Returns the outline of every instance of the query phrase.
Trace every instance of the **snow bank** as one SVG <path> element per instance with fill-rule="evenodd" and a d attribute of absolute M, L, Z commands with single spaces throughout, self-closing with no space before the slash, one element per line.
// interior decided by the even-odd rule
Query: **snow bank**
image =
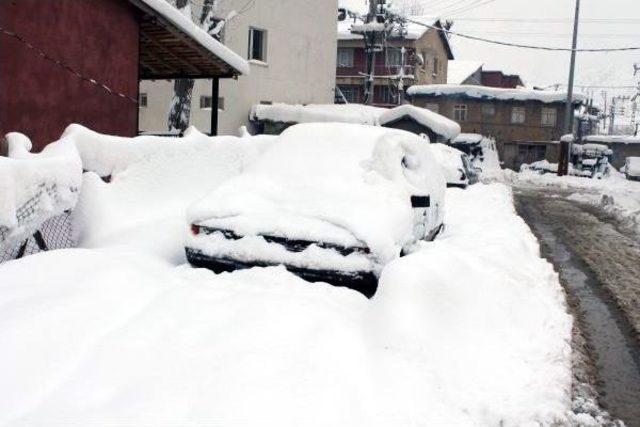
<path fill-rule="evenodd" d="M 450 190 L 446 234 L 417 253 L 392 263 L 383 273 L 379 293 L 371 302 L 354 291 L 322 284 L 308 284 L 280 268 L 260 268 L 217 275 L 205 270 L 177 267 L 141 253 L 120 249 L 52 251 L 0 265 L 0 398 L 0 425 L 173 425 L 384 426 L 433 425 L 500 425 L 567 424 L 563 414 L 570 409 L 570 317 L 566 314 L 558 280 L 550 265 L 541 259 L 535 238 L 514 212 L 509 191 L 503 185 L 475 186 L 467 191 Z"/>
<path fill-rule="evenodd" d="M 248 62 L 196 25 L 181 12 L 165 0 L 139 0 L 158 13 L 172 23 L 180 30 L 204 47 L 210 52 L 235 69 L 242 74 L 247 75 L 251 72 Z"/>
<path fill-rule="evenodd" d="M 358 104 L 321 104 L 301 105 L 279 104 L 267 105 L 259 104 L 253 106 L 251 112 L 251 119 L 276 122 L 291 123 L 330 122 L 337 122 L 361 124 L 378 125 L 378 118 L 385 109 L 381 108 Z"/>
<path fill-rule="evenodd" d="M 640 157 L 629 157 L 626 159 L 626 163 L 624 167 L 624 170 L 628 175 L 636 177 L 640 177 Z"/>
<path fill-rule="evenodd" d="M 620 135 L 590 135 L 583 137 L 583 142 L 610 145 L 614 143 L 627 144 L 633 144 L 640 143 L 640 136 Z M 561 141 L 569 142 L 573 142 L 573 134 L 568 134 L 561 137 Z"/>
<path fill-rule="evenodd" d="M 430 129 L 436 134 L 441 135 L 447 139 L 453 139 L 460 134 L 461 128 L 459 124 L 443 116 L 424 108 L 416 107 L 412 105 L 403 105 L 385 111 L 381 113 L 378 119 L 379 124 L 383 126 L 396 121 L 404 117 L 409 117 L 424 126 Z"/>
<path fill-rule="evenodd" d="M 77 208 L 73 211 L 74 227 L 79 234 L 79 246 L 84 247 L 98 247 L 120 245 L 139 247 L 166 257 L 176 263 L 184 262 L 184 236 L 188 227 L 186 220 L 186 210 L 188 206 L 228 179 L 238 174 L 270 144 L 272 137 L 209 137 L 189 128 L 184 138 L 139 137 L 135 138 L 122 138 L 98 134 L 76 125 L 66 130 L 76 139 L 86 169 L 94 171 L 101 175 L 111 175 L 111 183 L 105 183 L 94 173 L 85 173 L 82 193 Z"/>
<path fill-rule="evenodd" d="M 566 311 L 563 292 L 552 266 L 540 257 L 539 244 L 525 223 L 515 213 L 510 190 L 501 184 L 483 185 L 479 184 L 466 190 L 450 189 L 447 194 L 447 229 L 442 237 L 423 246 L 423 250 L 394 262 L 385 269 L 368 315 L 379 351 L 375 353 L 388 368 L 377 372 L 387 385 L 386 391 L 392 400 L 383 406 L 383 411 L 393 407 L 394 425 L 413 425 L 417 419 L 425 425 L 568 425 L 564 417 L 571 404 L 571 318 Z"/>
<path fill-rule="evenodd" d="M 41 224 L 48 219 L 74 207 L 76 203 L 82 180 L 82 167 L 79 155 L 71 138 L 64 138 L 49 145 L 39 154 L 29 153 L 32 147 L 31 142 L 26 136 L 18 133 L 10 133 L 6 135 L 9 157 L 0 157 L 0 246 L 9 245 L 25 238 L 37 230 Z"/>
<path fill-rule="evenodd" d="M 407 90 L 407 94 L 412 97 L 427 96 L 460 96 L 477 99 L 487 99 L 509 101 L 537 101 L 545 103 L 552 103 L 565 102 L 567 97 L 567 92 L 534 90 L 521 88 L 515 89 L 496 88 L 483 86 L 468 85 L 464 85 L 432 84 L 434 85 L 416 85 L 412 86 Z M 586 101 L 586 96 L 579 94 L 574 94 L 574 102 L 577 103 Z"/>

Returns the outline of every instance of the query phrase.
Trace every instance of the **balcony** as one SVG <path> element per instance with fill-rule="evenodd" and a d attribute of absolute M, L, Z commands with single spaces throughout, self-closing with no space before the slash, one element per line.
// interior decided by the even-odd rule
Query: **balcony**
<path fill-rule="evenodd" d="M 349 77 L 360 76 L 366 73 L 366 65 L 356 65 L 352 67 L 337 67 L 337 76 Z M 399 75 L 402 67 L 395 65 L 383 66 L 385 65 L 376 65 L 374 68 L 374 72 L 375 76 L 386 77 Z M 404 74 L 406 78 L 414 78 L 415 66 L 404 66 Z"/>

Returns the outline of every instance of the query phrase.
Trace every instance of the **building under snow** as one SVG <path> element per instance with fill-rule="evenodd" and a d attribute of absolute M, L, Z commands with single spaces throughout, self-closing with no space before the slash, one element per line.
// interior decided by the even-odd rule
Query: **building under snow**
<path fill-rule="evenodd" d="M 468 85 L 417 85 L 409 88 L 407 94 L 413 104 L 434 111 L 459 123 L 464 133 L 475 133 L 493 137 L 497 142 L 500 155 L 506 166 L 518 171 L 521 164 L 546 159 L 552 161 L 557 155 L 556 144 L 552 141 L 558 141 L 563 132 L 567 92 L 532 90 L 522 88 L 510 89 Z M 583 103 L 587 99 L 578 94 L 573 97 L 576 105 Z"/>
<path fill-rule="evenodd" d="M 76 0 L 54 1 L 15 0 L 0 2 L 0 88 L 0 136 L 12 131 L 22 132 L 31 138 L 36 152 L 58 138 L 70 123 L 80 123 L 101 132 L 123 136 L 135 136 L 138 130 L 139 79 L 165 79 L 187 76 L 194 78 L 231 78 L 247 73 L 249 69 L 247 62 L 197 27 L 164 0 Z"/>
<path fill-rule="evenodd" d="M 337 0 L 326 0 L 319 3 L 311 0 L 281 0 L 275 1 L 219 0 L 215 2 L 214 13 L 217 21 L 225 20 L 223 28 L 218 35 L 222 43 L 249 61 L 250 75 L 239 77 L 237 81 L 221 81 L 217 97 L 210 81 L 197 81 L 193 90 L 189 123 L 204 132 L 210 132 L 212 114 L 217 112 L 218 134 L 236 134 L 241 126 L 249 125 L 249 115 L 253 104 L 288 103 L 292 104 L 331 103 L 334 98 L 336 54 L 335 28 L 337 5 Z M 147 103 L 140 108 L 140 130 L 146 132 L 161 133 L 168 131 L 167 120 L 169 107 L 173 94 L 173 82 L 158 80 L 142 82 L 141 89 Z M 191 7 L 194 19 L 198 18 L 202 1 L 193 1 Z M 212 105 L 217 105 L 217 111 L 212 109 Z"/>

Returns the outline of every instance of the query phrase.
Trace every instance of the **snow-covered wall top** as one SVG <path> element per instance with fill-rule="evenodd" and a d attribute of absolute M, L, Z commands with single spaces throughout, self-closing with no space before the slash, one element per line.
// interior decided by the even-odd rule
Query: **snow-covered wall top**
<path fill-rule="evenodd" d="M 296 105 L 282 104 L 264 105 L 261 104 L 252 106 L 251 117 L 252 120 L 263 120 L 275 122 L 291 123 L 336 122 L 374 125 L 378 125 L 378 118 L 386 109 L 359 104 L 326 104 Z"/>
<path fill-rule="evenodd" d="M 624 144 L 640 144 L 640 136 L 622 135 L 591 135 L 583 137 L 583 142 L 606 144 L 608 145 L 613 143 Z M 561 141 L 569 142 L 573 142 L 573 135 L 570 134 L 562 136 Z"/>
<path fill-rule="evenodd" d="M 427 109 L 417 107 L 410 105 L 403 105 L 384 111 L 379 117 L 379 124 L 384 125 L 394 122 L 406 116 L 411 118 L 422 125 L 429 128 L 435 133 L 443 136 L 448 139 L 453 139 L 460 134 L 461 128 L 458 123 Z"/>
<path fill-rule="evenodd" d="M 247 61 L 227 47 L 215 39 L 205 31 L 200 28 L 177 9 L 165 0 L 139 0 L 175 25 L 182 31 L 192 38 L 205 48 L 242 74 L 246 75 L 250 73 L 250 68 Z"/>
<path fill-rule="evenodd" d="M 513 89 L 496 88 L 483 86 L 465 85 L 433 84 L 435 85 L 416 85 L 412 86 L 407 90 L 407 94 L 412 97 L 427 96 L 458 96 L 477 99 L 490 99 L 508 101 L 536 101 L 546 103 L 553 103 L 564 102 L 567 96 L 567 92 L 533 90 L 521 88 Z M 587 98 L 584 95 L 578 94 L 574 94 L 574 103 L 586 102 Z"/>

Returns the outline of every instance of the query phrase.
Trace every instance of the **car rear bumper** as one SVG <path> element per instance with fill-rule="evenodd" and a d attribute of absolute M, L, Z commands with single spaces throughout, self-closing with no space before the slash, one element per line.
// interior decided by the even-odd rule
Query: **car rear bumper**
<path fill-rule="evenodd" d="M 357 291 L 370 298 L 374 295 L 377 289 L 378 280 L 374 273 L 369 271 L 353 271 L 325 270 L 316 270 L 284 265 L 285 268 L 292 273 L 310 282 L 325 282 L 335 286 L 346 287 Z M 258 261 L 251 261 L 251 262 L 235 260 L 230 258 L 210 256 L 201 251 L 202 250 L 186 247 L 186 256 L 189 263 L 195 267 L 206 268 L 217 273 L 228 272 L 255 267 L 263 267 L 274 266 L 274 264 Z"/>

